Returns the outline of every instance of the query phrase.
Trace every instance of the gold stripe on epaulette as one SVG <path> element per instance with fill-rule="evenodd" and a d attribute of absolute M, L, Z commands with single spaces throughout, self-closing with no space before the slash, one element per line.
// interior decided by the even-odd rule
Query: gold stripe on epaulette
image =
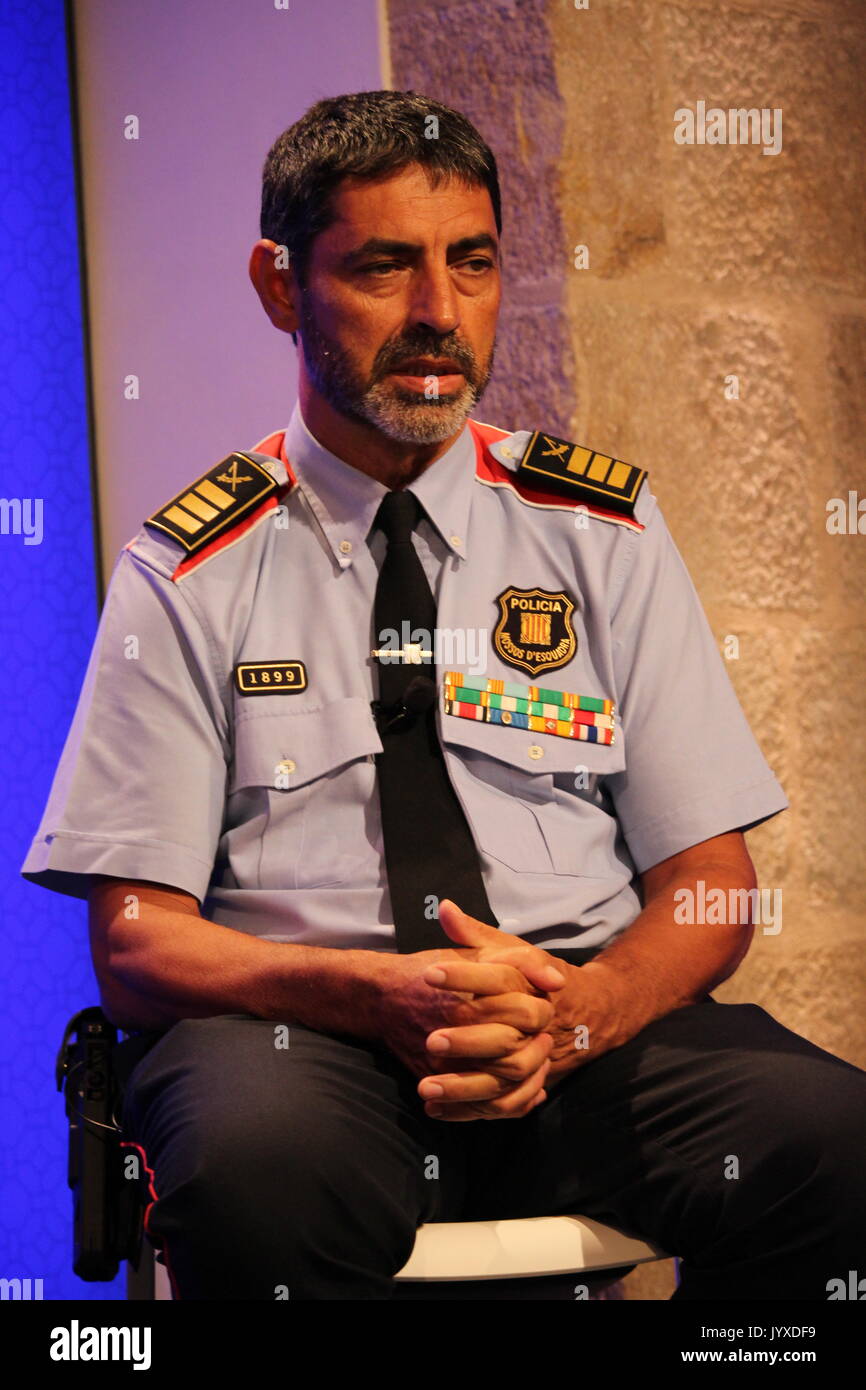
<path fill-rule="evenodd" d="M 185 488 L 147 519 L 144 524 L 168 534 L 181 545 L 189 555 L 197 552 L 235 524 L 262 501 L 279 490 L 277 482 L 261 464 L 241 453 L 232 453 L 195 482 Z"/>

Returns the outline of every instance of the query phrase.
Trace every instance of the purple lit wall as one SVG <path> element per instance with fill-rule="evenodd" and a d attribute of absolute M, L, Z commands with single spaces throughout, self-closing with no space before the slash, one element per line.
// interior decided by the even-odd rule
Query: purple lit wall
<path fill-rule="evenodd" d="M 104 572 L 109 575 L 116 554 L 156 507 L 235 448 L 246 448 L 288 421 L 295 394 L 295 346 L 269 324 L 247 276 L 247 263 L 258 234 L 261 169 L 272 140 L 319 97 L 384 86 L 376 0 L 291 0 L 288 9 L 236 0 L 134 0 L 78 0 L 76 14 L 86 239 L 90 300 L 93 380 Z M 138 399 L 127 399 L 128 377 L 138 378 Z"/>

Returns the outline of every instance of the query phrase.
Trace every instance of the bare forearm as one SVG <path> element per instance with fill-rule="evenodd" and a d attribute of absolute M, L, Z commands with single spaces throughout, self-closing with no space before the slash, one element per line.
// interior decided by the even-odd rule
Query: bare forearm
<path fill-rule="evenodd" d="M 644 874 L 645 908 L 614 943 L 582 967 L 569 966 L 567 984 L 556 997 L 556 1021 L 550 1031 L 554 1038 L 547 1086 L 555 1085 L 573 1070 L 630 1041 L 653 1021 L 700 999 L 732 973 L 747 952 L 754 929 L 749 921 L 719 924 L 678 921 L 676 890 L 684 888 L 694 891 L 697 880 L 703 879 L 708 889 L 750 889 L 754 883 L 754 870 L 739 837 L 723 837 L 727 853 L 702 858 L 700 845 Z"/>
<path fill-rule="evenodd" d="M 589 982 L 594 978 L 614 995 L 617 1005 L 619 1039 L 622 1043 L 652 1021 L 703 997 L 734 972 L 749 948 L 754 929 L 749 921 L 720 923 L 678 921 L 683 914 L 681 904 L 673 895 L 682 888 L 694 891 L 697 880 L 703 879 L 707 893 L 718 887 L 729 901 L 729 890 L 753 887 L 751 864 L 735 860 L 699 861 L 661 880 L 638 917 L 611 946 L 582 968 Z"/>
<path fill-rule="evenodd" d="M 267 942 L 187 913 L 148 906 L 142 910 L 142 920 L 113 928 L 103 969 L 98 971 L 103 987 L 103 1003 L 117 1025 L 128 1030 L 167 1028 L 181 1018 L 245 1012 L 266 1019 L 300 1023 L 326 1031 L 376 1037 L 376 1006 L 388 953 Z"/>

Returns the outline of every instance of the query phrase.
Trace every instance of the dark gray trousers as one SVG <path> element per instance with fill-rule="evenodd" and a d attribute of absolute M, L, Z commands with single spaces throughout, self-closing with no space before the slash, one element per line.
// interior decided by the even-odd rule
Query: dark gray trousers
<path fill-rule="evenodd" d="M 828 1281 L 866 1273 L 866 1073 L 788 1030 L 758 1005 L 723 1005 L 709 997 L 650 1024 L 635 1039 L 570 1073 L 529 1116 L 516 1120 L 451 1123 L 426 1117 L 413 1077 L 384 1047 L 291 1024 L 288 1049 L 275 1046 L 275 1025 L 243 1014 L 181 1021 L 164 1033 L 137 1035 L 115 1049 L 119 1074 L 125 1082 L 123 1118 L 127 1139 L 140 1145 L 153 1176 L 147 1231 L 162 1250 L 176 1296 L 183 1300 L 388 1299 L 422 1222 L 573 1213 L 613 1224 L 682 1258 L 676 1300 L 827 1299 Z"/>

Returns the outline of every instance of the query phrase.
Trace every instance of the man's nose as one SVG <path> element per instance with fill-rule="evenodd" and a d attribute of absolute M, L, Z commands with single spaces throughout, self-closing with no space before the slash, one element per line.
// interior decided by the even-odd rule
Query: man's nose
<path fill-rule="evenodd" d="M 460 318 L 457 295 L 448 266 L 421 268 L 413 279 L 412 296 L 409 315 L 411 324 L 425 324 L 440 335 L 452 332 L 459 326 Z"/>

